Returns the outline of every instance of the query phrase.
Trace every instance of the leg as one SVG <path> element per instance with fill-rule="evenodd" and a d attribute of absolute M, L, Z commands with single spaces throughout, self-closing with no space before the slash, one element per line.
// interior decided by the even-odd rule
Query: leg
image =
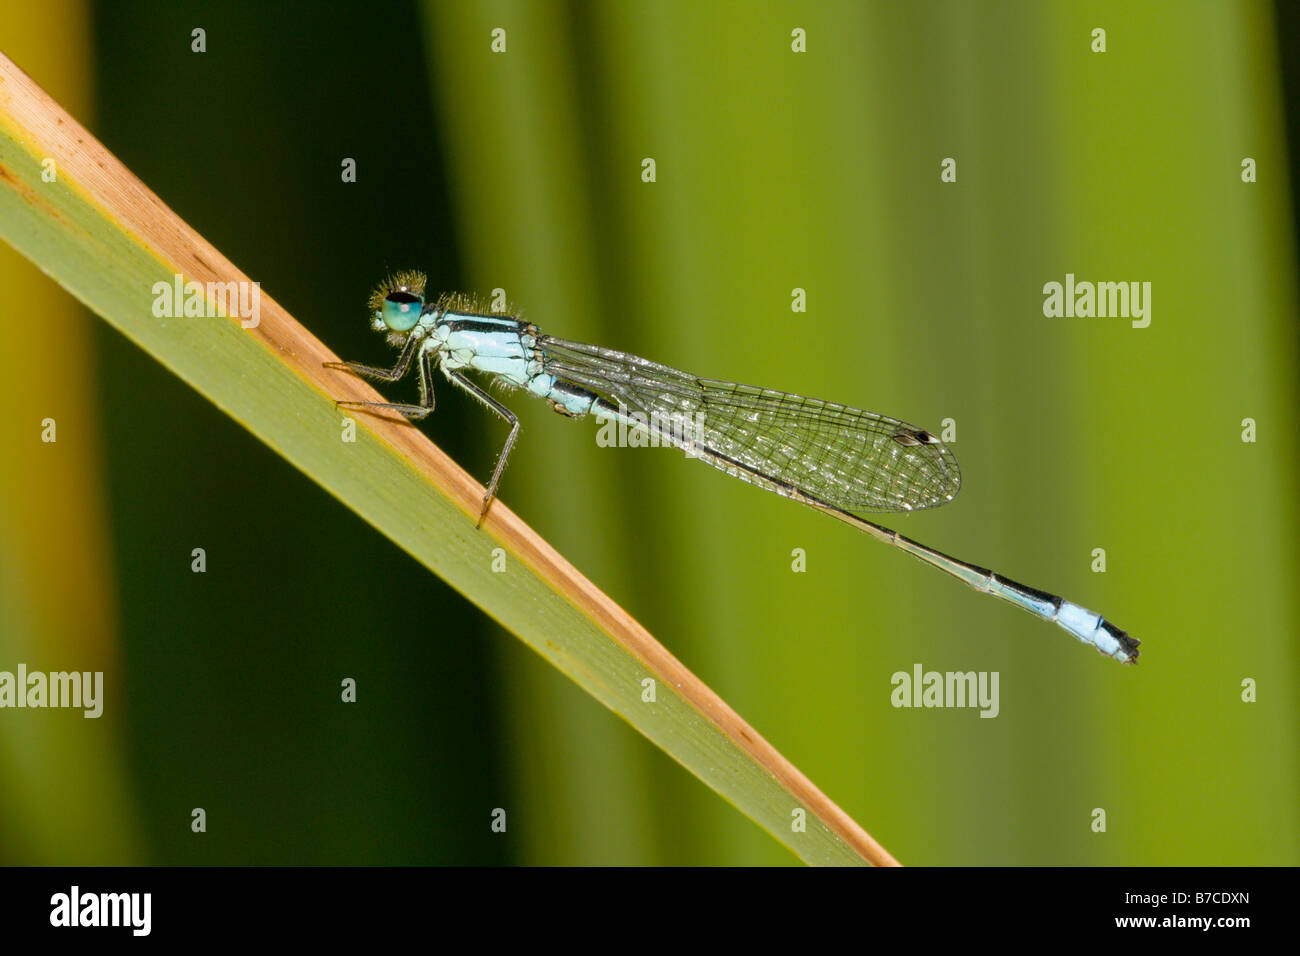
<path fill-rule="evenodd" d="M 391 370 L 382 369 L 351 362 L 336 362 L 324 363 L 324 367 L 346 370 L 363 377 L 386 382 L 395 382 L 404 377 L 420 341 L 417 337 L 412 335 L 408 339 L 400 355 L 397 363 Z"/>
<path fill-rule="evenodd" d="M 336 402 L 336 408 L 373 408 L 396 411 L 404 415 L 408 420 L 417 421 L 422 419 L 432 412 L 435 406 L 435 396 L 431 386 L 432 366 L 432 354 L 427 352 L 421 358 L 418 375 L 422 403 L 416 405 L 382 402 Z M 382 376 L 393 375 L 392 381 L 403 376 L 410 361 L 410 352 L 414 351 L 409 343 L 396 367 L 391 371 L 370 369 L 364 365 L 357 368 L 377 372 Z M 353 371 L 358 371 L 350 364 L 339 363 L 339 367 L 345 367 Z"/>
<path fill-rule="evenodd" d="M 447 374 L 452 383 L 463 389 L 510 424 L 511 430 L 500 454 L 485 496 L 481 512 L 476 528 L 481 527 L 491 503 L 495 497 L 498 485 L 509 455 L 518 434 L 520 426 L 516 415 L 489 395 L 459 371 L 448 371 Z"/>

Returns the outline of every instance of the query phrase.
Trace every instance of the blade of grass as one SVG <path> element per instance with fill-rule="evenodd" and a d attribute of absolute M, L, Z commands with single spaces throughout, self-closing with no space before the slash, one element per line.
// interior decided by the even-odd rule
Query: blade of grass
<path fill-rule="evenodd" d="M 237 318 L 155 318 L 155 283 L 172 284 L 176 275 L 201 284 L 251 281 L 172 212 L 8 59 L 0 54 L 0 235 L 106 320 L 513 633 L 810 864 L 897 864 L 891 855 L 631 618 L 498 501 L 481 532 L 474 528 L 483 489 L 416 429 L 391 421 L 358 415 L 354 441 L 346 442 L 333 399 L 377 400 L 376 392 L 357 378 L 322 368 L 336 357 L 268 296 L 262 296 L 259 323 L 246 329 Z M 510 556 L 509 573 L 492 573 L 493 549 L 500 547 Z M 657 702 L 642 702 L 642 680 L 656 681 Z M 793 826 L 803 810 L 807 825 Z"/>

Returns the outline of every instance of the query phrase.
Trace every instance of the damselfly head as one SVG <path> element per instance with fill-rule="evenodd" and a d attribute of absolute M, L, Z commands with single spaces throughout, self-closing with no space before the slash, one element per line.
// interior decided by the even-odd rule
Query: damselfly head
<path fill-rule="evenodd" d="M 418 322 L 423 309 L 426 275 L 417 271 L 407 271 L 392 275 L 377 287 L 371 295 L 369 302 L 372 328 L 376 330 L 403 333 L 410 331 Z"/>

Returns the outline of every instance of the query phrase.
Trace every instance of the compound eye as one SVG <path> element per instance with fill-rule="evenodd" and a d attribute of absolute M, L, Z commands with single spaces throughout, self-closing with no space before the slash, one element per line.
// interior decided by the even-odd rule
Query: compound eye
<path fill-rule="evenodd" d="M 384 298 L 381 309 L 383 322 L 393 332 L 408 332 L 418 323 L 423 306 L 423 298 L 408 291 L 398 290 L 388 293 Z"/>

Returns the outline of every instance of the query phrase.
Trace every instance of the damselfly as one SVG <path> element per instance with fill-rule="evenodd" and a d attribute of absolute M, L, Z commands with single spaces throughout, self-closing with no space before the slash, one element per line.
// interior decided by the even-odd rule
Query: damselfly
<path fill-rule="evenodd" d="M 1122 662 L 1136 662 L 1139 642 L 1099 615 L 1073 603 L 930 548 L 865 519 L 862 514 L 921 510 L 950 502 L 960 487 L 960 471 L 952 451 L 931 432 L 901 421 L 843 405 L 768 389 L 697 377 L 630 354 L 552 337 L 512 314 L 486 312 L 467 297 L 452 295 L 425 304 L 425 275 L 411 271 L 393 276 L 371 294 L 371 325 L 402 351 L 392 370 L 348 362 L 329 365 L 372 379 L 395 383 L 417 366 L 421 400 L 418 405 L 383 402 L 338 402 L 340 407 L 388 408 L 416 421 L 433 411 L 435 369 L 511 425 L 486 491 L 478 524 L 485 518 L 519 431 L 518 417 L 464 374 L 473 370 L 546 399 L 555 411 L 577 419 L 590 414 L 644 430 L 731 475 L 829 514 L 985 592 L 1059 625 L 1077 639 Z"/>

